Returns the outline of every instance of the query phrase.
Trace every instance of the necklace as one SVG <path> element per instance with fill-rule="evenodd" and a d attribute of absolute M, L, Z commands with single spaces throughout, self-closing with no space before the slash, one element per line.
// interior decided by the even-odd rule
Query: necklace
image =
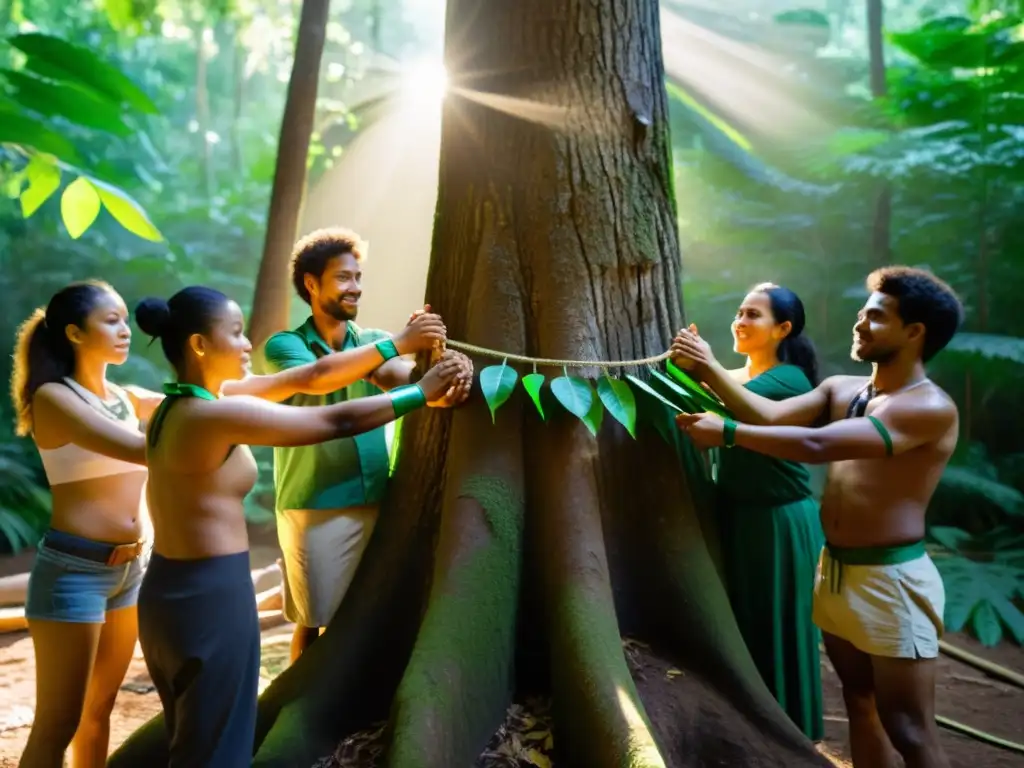
<path fill-rule="evenodd" d="M 891 392 L 879 392 L 874 386 L 873 381 L 869 381 L 865 387 L 856 395 L 850 403 L 847 410 L 847 418 L 864 416 L 868 403 L 876 397 L 882 395 L 889 397 L 908 391 L 929 382 L 930 378 L 926 377 L 918 381 L 904 386 Z"/>
<path fill-rule="evenodd" d="M 126 420 L 131 413 L 131 407 L 115 392 L 115 400 L 111 403 L 107 402 L 72 378 L 66 376 L 63 381 L 90 405 L 95 409 L 112 420 L 122 422 Z"/>
<path fill-rule="evenodd" d="M 869 384 L 870 385 L 873 396 L 882 395 L 892 396 L 896 394 L 910 390 L 929 382 L 930 378 L 926 377 L 918 381 L 908 384 L 891 392 L 879 391 L 874 388 L 873 382 Z"/>

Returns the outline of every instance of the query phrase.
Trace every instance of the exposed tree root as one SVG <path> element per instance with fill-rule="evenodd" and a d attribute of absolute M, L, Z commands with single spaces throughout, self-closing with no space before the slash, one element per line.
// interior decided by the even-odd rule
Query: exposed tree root
<path fill-rule="evenodd" d="M 448 445 L 449 414 L 424 412 L 410 416 L 403 429 L 402 451 L 416 454 L 416 462 L 402 462 L 372 538 L 344 601 L 321 637 L 261 695 L 256 738 L 257 750 L 253 765 L 262 768 L 290 766 L 307 768 L 320 756 L 333 749 L 344 735 L 381 717 L 387 711 L 414 642 L 428 585 L 422 576 L 430 570 L 441 490 L 435 479 L 442 476 Z"/>
<path fill-rule="evenodd" d="M 646 478 L 635 502 L 639 549 L 649 558 L 651 582 L 645 591 L 653 623 L 645 634 L 660 641 L 656 643 L 691 674 L 678 693 L 684 698 L 702 700 L 709 696 L 720 699 L 733 714 L 729 723 L 716 723 L 716 727 L 706 730 L 697 725 L 682 738 L 688 743 L 684 753 L 693 755 L 702 751 L 694 739 L 728 740 L 730 731 L 756 730 L 760 737 L 748 746 L 750 765 L 755 765 L 759 750 L 763 758 L 778 761 L 784 754 L 787 764 L 826 765 L 802 732 L 791 722 L 763 682 L 744 643 L 729 604 L 725 587 L 705 543 L 705 539 L 692 496 L 702 499 L 701 479 L 695 463 L 700 458 L 690 444 L 673 438 L 675 450 L 666 446 L 660 451 L 664 460 L 675 455 L 675 461 L 651 460 L 655 450 L 635 452 L 648 458 L 640 468 Z M 662 746 L 676 751 L 678 744 Z"/>
<path fill-rule="evenodd" d="M 551 679 L 557 734 L 555 744 L 558 759 L 573 768 L 664 768 L 665 764 L 652 735 L 648 720 L 623 655 L 604 544 L 595 459 L 597 444 L 577 421 L 561 414 L 544 429 L 543 439 L 535 440 L 536 452 L 532 475 L 530 505 L 536 524 L 530 527 L 536 532 L 546 624 L 550 646 Z"/>
<path fill-rule="evenodd" d="M 489 414 L 480 406 L 455 413 L 452 426 L 453 452 L 448 466 L 441 528 L 428 607 L 411 658 L 395 697 L 392 718 L 393 735 L 386 763 L 393 768 L 423 768 L 470 765 L 502 721 L 514 690 L 513 662 L 515 650 L 523 523 L 521 412 L 517 402 L 502 412 L 501 441 L 495 442 Z"/>

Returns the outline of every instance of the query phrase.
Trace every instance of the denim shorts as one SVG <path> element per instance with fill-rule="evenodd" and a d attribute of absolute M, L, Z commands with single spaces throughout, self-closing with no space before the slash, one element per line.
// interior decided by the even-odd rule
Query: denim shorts
<path fill-rule="evenodd" d="M 61 531 L 49 529 L 39 544 L 29 580 L 24 614 L 29 621 L 33 619 L 79 623 L 104 624 L 106 612 L 135 605 L 144 571 L 146 554 L 120 565 L 112 566 L 100 561 L 69 554 L 47 544 L 71 543 L 75 548 L 95 551 L 100 554 L 109 549 L 108 545 Z"/>

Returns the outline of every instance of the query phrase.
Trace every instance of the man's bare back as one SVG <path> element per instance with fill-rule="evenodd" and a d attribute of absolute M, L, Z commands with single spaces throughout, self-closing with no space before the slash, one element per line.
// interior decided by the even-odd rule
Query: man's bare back
<path fill-rule="evenodd" d="M 935 410 L 949 419 L 949 427 L 941 437 L 890 457 L 836 461 L 830 464 L 821 504 L 821 519 L 826 538 L 831 544 L 841 547 L 872 547 L 897 545 L 922 540 L 925 534 L 925 514 L 929 501 L 956 446 L 958 434 L 958 419 L 955 404 L 941 388 L 928 379 L 890 395 L 880 394 L 868 403 L 864 415 L 887 421 L 898 411 L 910 411 L 910 418 L 922 409 Z M 842 376 L 830 379 L 829 423 L 845 419 L 848 406 L 869 383 L 869 377 Z"/>

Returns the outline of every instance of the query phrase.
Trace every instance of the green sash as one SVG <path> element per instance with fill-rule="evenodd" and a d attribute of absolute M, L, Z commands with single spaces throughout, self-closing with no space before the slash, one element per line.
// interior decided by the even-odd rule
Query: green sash
<path fill-rule="evenodd" d="M 918 559 L 926 554 L 925 542 L 922 540 L 911 543 L 886 547 L 872 547 L 844 548 L 826 544 L 830 559 L 829 574 L 830 590 L 838 594 L 842 588 L 843 566 L 848 565 L 871 565 L 875 566 L 896 565 Z"/>

